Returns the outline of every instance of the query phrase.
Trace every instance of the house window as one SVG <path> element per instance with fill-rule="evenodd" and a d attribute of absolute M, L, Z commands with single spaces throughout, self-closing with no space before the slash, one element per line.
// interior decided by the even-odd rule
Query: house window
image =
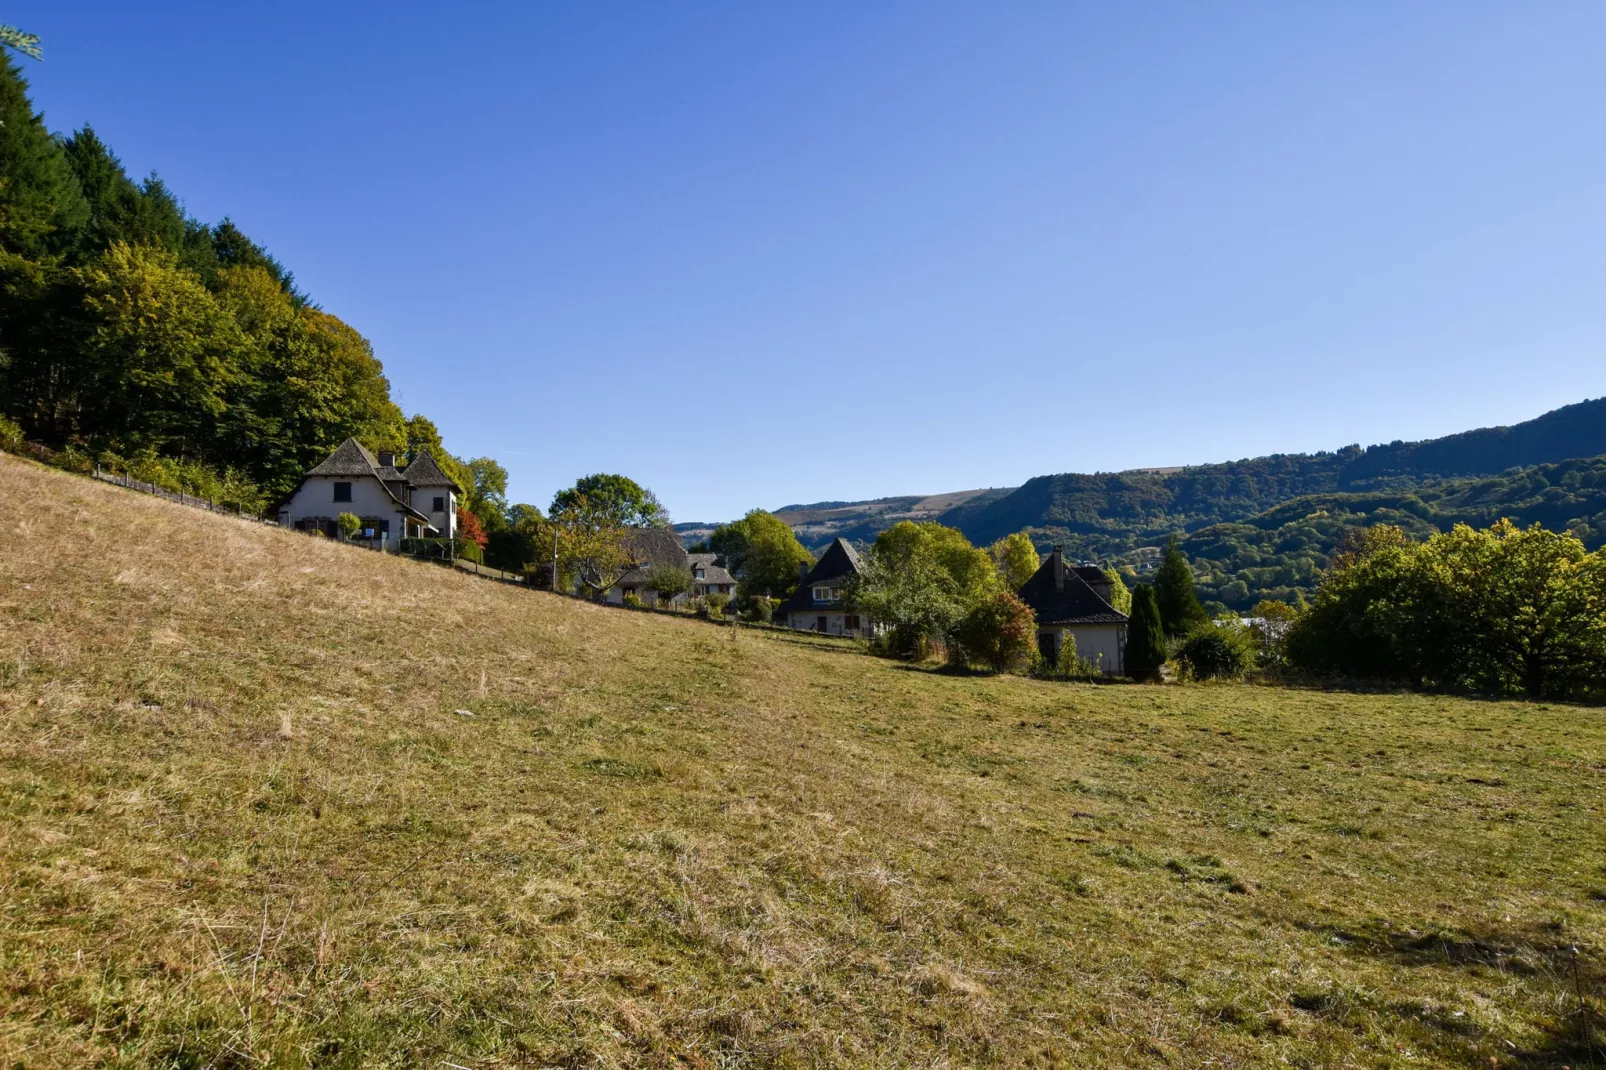
<path fill-rule="evenodd" d="M 813 599 L 817 602 L 826 602 L 834 600 L 837 593 L 836 589 L 825 586 L 818 586 L 813 589 Z"/>
<path fill-rule="evenodd" d="M 705 571 L 702 567 L 695 570 L 695 578 L 700 579 L 705 579 Z"/>
<path fill-rule="evenodd" d="M 445 511 L 445 498 L 441 496 L 436 496 L 433 500 L 433 511 L 439 513 Z"/>
<path fill-rule="evenodd" d="M 844 630 L 851 631 L 855 631 L 859 630 L 859 617 L 856 615 L 846 615 L 844 618 Z"/>
<path fill-rule="evenodd" d="M 333 485 L 333 501 L 338 502 L 352 502 L 352 484 L 349 482 L 335 482 Z"/>

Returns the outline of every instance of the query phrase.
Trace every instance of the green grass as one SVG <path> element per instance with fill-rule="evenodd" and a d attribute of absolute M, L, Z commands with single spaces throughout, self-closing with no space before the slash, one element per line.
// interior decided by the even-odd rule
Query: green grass
<path fill-rule="evenodd" d="M 1356 695 L 1229 686 L 1100 686 L 939 675 L 813 643 L 596 606 L 207 515 L 0 456 L 0 496 L 28 507 L 0 524 L 0 1065 L 857 1066 L 1550 1066 L 1599 1064 L 1606 999 L 1606 731 L 1601 710 L 1404 695 Z"/>

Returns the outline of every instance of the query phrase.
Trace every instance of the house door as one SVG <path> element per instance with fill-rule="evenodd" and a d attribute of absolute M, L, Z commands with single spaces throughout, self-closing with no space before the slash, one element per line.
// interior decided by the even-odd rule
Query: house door
<path fill-rule="evenodd" d="M 828 629 L 828 620 L 826 616 L 822 615 L 817 617 L 817 621 L 816 630 L 821 633 L 826 633 Z"/>
<path fill-rule="evenodd" d="M 1053 632 L 1041 632 L 1039 636 L 1039 650 L 1043 658 L 1052 664 L 1058 663 L 1058 635 Z"/>

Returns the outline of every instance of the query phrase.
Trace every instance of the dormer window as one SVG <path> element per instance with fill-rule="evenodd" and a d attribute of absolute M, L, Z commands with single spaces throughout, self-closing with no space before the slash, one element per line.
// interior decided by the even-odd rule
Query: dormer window
<path fill-rule="evenodd" d="M 695 571 L 695 578 L 700 579 L 705 579 L 705 570 L 702 568 L 697 568 Z"/>
<path fill-rule="evenodd" d="M 840 589 L 827 586 L 815 586 L 813 589 L 813 600 L 816 602 L 826 602 L 835 601 L 839 597 Z"/>

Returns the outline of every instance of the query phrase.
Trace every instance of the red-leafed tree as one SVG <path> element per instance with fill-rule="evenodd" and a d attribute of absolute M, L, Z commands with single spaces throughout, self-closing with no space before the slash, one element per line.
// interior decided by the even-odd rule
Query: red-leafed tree
<path fill-rule="evenodd" d="M 482 549 L 488 544 L 489 538 L 478 518 L 474 513 L 460 506 L 457 512 L 459 537 L 473 541 Z"/>

